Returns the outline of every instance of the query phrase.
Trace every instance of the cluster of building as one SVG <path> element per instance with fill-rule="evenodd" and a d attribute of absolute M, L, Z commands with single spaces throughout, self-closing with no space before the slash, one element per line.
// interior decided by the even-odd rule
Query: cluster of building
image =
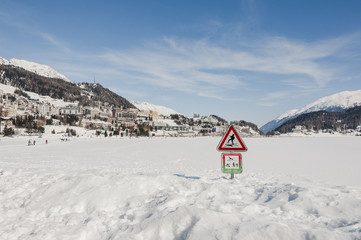
<path fill-rule="evenodd" d="M 60 106 L 56 106 L 48 101 L 42 101 L 34 99 L 17 94 L 3 93 L 0 88 L 0 129 L 4 129 L 5 126 L 9 127 L 13 127 L 13 120 L 17 117 L 36 116 L 48 119 L 52 118 L 52 125 L 62 125 L 61 121 L 53 117 L 56 116 L 64 116 L 71 115 L 76 116 L 82 120 L 77 122 L 77 126 L 87 128 L 103 130 L 110 129 L 114 129 L 119 126 L 128 134 L 130 129 L 135 130 L 140 128 L 145 129 L 150 136 L 185 136 L 208 135 L 219 135 L 223 134 L 227 127 L 227 122 L 221 121 L 212 116 L 204 117 L 197 115 L 193 118 L 188 118 L 181 115 L 175 116 L 164 116 L 155 111 L 149 110 L 139 110 L 135 108 L 117 108 L 109 104 L 100 102 L 92 107 L 83 107 L 73 103 Z"/>
<path fill-rule="evenodd" d="M 305 126 L 301 125 L 295 125 L 290 132 L 291 134 L 310 135 L 321 133 L 325 133 L 330 134 L 340 133 L 344 135 L 350 135 L 361 136 L 361 125 L 356 127 L 356 129 L 343 129 L 339 128 L 335 130 L 330 129 L 316 130 L 310 129 Z M 275 131 L 274 135 L 280 135 L 283 134 L 278 131 Z"/>

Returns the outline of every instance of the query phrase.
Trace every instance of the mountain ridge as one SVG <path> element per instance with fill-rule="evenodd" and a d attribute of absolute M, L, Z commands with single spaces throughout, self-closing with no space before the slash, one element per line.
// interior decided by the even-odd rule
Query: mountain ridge
<path fill-rule="evenodd" d="M 293 119 L 303 114 L 320 111 L 333 112 L 342 112 L 350 108 L 361 106 L 361 90 L 357 90 L 355 91 L 344 91 L 320 98 L 313 102 L 300 109 L 294 109 L 284 113 L 275 119 L 263 125 L 260 129 L 265 134 L 277 128 L 289 120 Z"/>
<path fill-rule="evenodd" d="M 323 110 L 314 112 L 310 112 L 302 114 L 294 118 L 287 121 L 283 124 L 274 130 L 282 134 L 291 132 L 298 128 L 302 128 L 307 131 L 319 132 L 320 130 L 335 131 L 340 132 L 350 130 L 350 129 L 355 130 L 360 126 L 361 122 L 361 106 L 357 106 L 349 108 L 344 111 L 340 112 L 328 112 Z"/>
<path fill-rule="evenodd" d="M 54 78 L 61 79 L 67 82 L 71 82 L 70 81 L 67 77 L 62 74 L 58 73 L 56 70 L 49 66 L 26 60 L 24 60 L 13 58 L 9 60 L 8 60 L 4 58 L 0 57 L 0 65 L 8 65 L 22 68 L 28 71 L 38 74 L 38 75 L 50 78 Z"/>
<path fill-rule="evenodd" d="M 98 101 L 105 102 L 111 104 L 128 108 L 135 107 L 128 100 L 120 96 L 99 84 L 92 84 L 88 83 L 76 84 L 62 80 L 63 79 L 45 77 L 19 67 L 8 65 L 0 65 L 0 83 L 16 87 L 22 90 L 36 93 L 42 96 L 48 96 L 55 99 L 62 99 L 66 102 L 77 102 L 83 106 L 92 106 L 96 105 Z"/>

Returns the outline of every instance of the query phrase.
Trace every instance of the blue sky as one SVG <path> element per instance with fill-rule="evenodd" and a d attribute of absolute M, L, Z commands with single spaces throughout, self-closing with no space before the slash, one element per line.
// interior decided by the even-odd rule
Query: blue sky
<path fill-rule="evenodd" d="M 0 55 L 6 59 L 15 58 L 28 60 L 51 66 L 74 82 L 92 82 L 95 76 L 96 81 L 130 100 L 145 101 L 169 107 L 188 116 L 198 113 L 202 115 L 216 114 L 228 120 L 244 120 L 254 122 L 260 126 L 291 109 L 299 108 L 322 97 L 342 91 L 361 89 L 361 1 L 320 1 L 316 0 L 304 1 L 289 0 L 281 1 L 252 0 L 244 1 L 96 1 L 28 1 L 0 0 Z"/>

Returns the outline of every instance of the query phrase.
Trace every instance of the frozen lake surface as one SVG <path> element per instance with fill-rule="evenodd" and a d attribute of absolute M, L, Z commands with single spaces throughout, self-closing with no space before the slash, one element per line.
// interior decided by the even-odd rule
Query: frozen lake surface
<path fill-rule="evenodd" d="M 244 171 L 233 180 L 221 172 L 221 153 L 215 150 L 220 138 L 126 138 L 76 138 L 67 143 L 48 135 L 49 144 L 45 144 L 45 138 L 36 138 L 36 146 L 27 146 L 28 137 L 2 138 L 0 144 L 0 239 L 192 239 L 361 239 L 361 137 L 304 137 L 252 138 L 244 139 L 249 151 L 242 154 Z"/>

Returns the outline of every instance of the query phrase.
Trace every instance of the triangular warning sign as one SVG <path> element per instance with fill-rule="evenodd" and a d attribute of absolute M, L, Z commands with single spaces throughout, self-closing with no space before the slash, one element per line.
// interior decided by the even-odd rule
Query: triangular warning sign
<path fill-rule="evenodd" d="M 230 125 L 225 134 L 218 145 L 217 148 L 218 151 L 247 151 L 247 147 L 246 146 L 233 126 L 234 125 Z"/>

